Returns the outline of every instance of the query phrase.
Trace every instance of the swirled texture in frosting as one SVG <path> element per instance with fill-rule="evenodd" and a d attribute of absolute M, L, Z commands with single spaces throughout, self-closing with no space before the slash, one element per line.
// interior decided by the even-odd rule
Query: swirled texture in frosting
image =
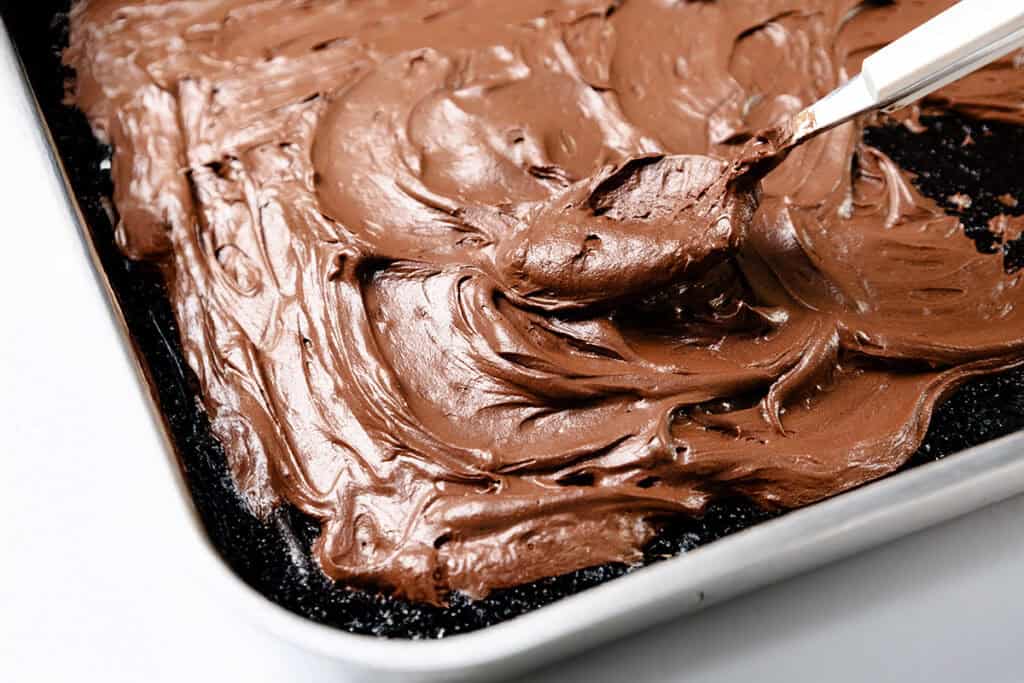
<path fill-rule="evenodd" d="M 804 505 L 892 472 L 917 449 L 936 402 L 969 376 L 1008 368 L 1024 360 L 1024 282 L 994 255 L 978 254 L 954 220 L 920 195 L 888 157 L 860 142 L 863 120 L 843 126 L 801 147 L 757 186 L 728 172 L 737 149 L 756 131 L 782 121 L 846 79 L 869 53 L 952 3 L 947 0 L 877 3 L 852 0 L 494 0 L 85 0 L 74 6 L 68 62 L 78 71 L 73 98 L 112 146 L 119 243 L 127 255 L 164 265 L 186 354 L 242 492 L 261 515 L 284 499 L 322 522 L 315 553 L 328 576 L 434 603 L 454 589 L 473 595 L 608 561 L 633 562 L 665 516 L 698 514 L 716 497 L 746 496 L 773 509 Z M 1012 56 L 936 95 L 935 103 L 1024 123 L 1024 70 Z M 1016 219 L 1004 218 L 999 229 L 1019 234 Z"/>

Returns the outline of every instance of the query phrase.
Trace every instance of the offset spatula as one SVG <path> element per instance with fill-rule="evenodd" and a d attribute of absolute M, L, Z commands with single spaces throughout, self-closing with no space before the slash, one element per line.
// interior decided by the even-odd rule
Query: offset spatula
<path fill-rule="evenodd" d="M 796 115 L 774 138 L 779 149 L 783 151 L 867 111 L 877 109 L 893 111 L 910 104 L 1019 48 L 1024 47 L 1024 0 L 964 0 L 865 59 L 860 74 Z"/>

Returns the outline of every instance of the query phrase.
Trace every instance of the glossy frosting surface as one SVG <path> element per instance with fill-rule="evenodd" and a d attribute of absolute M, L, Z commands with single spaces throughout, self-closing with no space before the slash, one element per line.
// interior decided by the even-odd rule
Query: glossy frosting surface
<path fill-rule="evenodd" d="M 1024 280 L 964 238 L 956 220 L 919 194 L 891 159 L 860 141 L 864 120 L 842 126 L 798 149 L 759 184 L 735 177 L 733 161 L 751 135 L 790 116 L 856 72 L 863 57 L 953 3 L 946 0 L 874 3 L 851 0 L 520 0 L 348 0 L 86 0 L 75 5 L 67 62 L 78 71 L 72 97 L 112 146 L 119 243 L 128 256 L 160 262 L 167 275 L 187 357 L 239 485 L 259 515 L 285 499 L 323 523 L 315 553 L 328 576 L 434 603 L 455 589 L 472 595 L 610 561 L 634 562 L 665 516 L 698 514 L 714 498 L 745 496 L 773 509 L 801 506 L 890 473 L 917 450 L 936 402 L 967 378 L 1024 363 Z M 932 104 L 1024 124 L 1024 60 L 1013 56 L 937 94 Z M 1006 240 L 1020 236 L 1019 216 L 992 220 Z"/>

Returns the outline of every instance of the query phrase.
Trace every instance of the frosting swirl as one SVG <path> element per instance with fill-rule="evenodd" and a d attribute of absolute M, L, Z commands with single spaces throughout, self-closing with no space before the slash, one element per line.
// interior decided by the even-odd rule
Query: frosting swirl
<path fill-rule="evenodd" d="M 741 495 L 776 509 L 801 506 L 870 481 L 899 467 L 918 447 L 936 402 L 967 378 L 1024 363 L 1024 282 L 995 256 L 977 253 L 954 219 L 919 194 L 895 163 L 860 140 L 864 120 L 841 126 L 798 149 L 759 183 L 735 171 L 734 159 L 755 132 L 784 120 L 849 77 L 864 56 L 952 3 L 947 0 L 882 4 L 852 0 L 531 0 L 332 1 L 323 0 L 84 0 L 74 6 L 67 62 L 78 71 L 73 98 L 112 146 L 119 242 L 127 255 L 164 265 L 186 354 L 239 485 L 259 515 L 285 499 L 323 524 L 314 550 L 325 572 L 336 579 L 437 603 L 454 589 L 473 595 L 608 561 L 632 562 L 665 516 L 698 514 L 716 497 Z M 1024 69 L 1012 56 L 936 95 L 936 103 L 1024 124 Z M 1006 216 L 996 226 L 1008 235 L 1019 222 Z"/>

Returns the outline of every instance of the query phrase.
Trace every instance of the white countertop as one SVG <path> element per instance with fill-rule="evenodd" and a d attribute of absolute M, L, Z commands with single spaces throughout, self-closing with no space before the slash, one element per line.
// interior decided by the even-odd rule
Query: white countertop
<path fill-rule="evenodd" d="M 177 491 L 166 485 L 168 463 L 122 345 L 67 208 L 58 201 L 58 184 L 6 50 L 0 51 L 0 135 L 0 203 L 4 236 L 0 253 L 0 387 L 0 422 L 3 426 L 0 533 L 0 680 L 7 681 L 309 681 L 346 681 L 330 662 L 298 651 L 251 627 L 207 589 L 189 552 L 195 548 L 190 529 L 182 525 Z M 1023 496 L 814 573 L 778 585 L 538 673 L 529 680 L 558 681 L 916 681 L 1020 681 L 1024 604 L 1024 500 Z"/>

